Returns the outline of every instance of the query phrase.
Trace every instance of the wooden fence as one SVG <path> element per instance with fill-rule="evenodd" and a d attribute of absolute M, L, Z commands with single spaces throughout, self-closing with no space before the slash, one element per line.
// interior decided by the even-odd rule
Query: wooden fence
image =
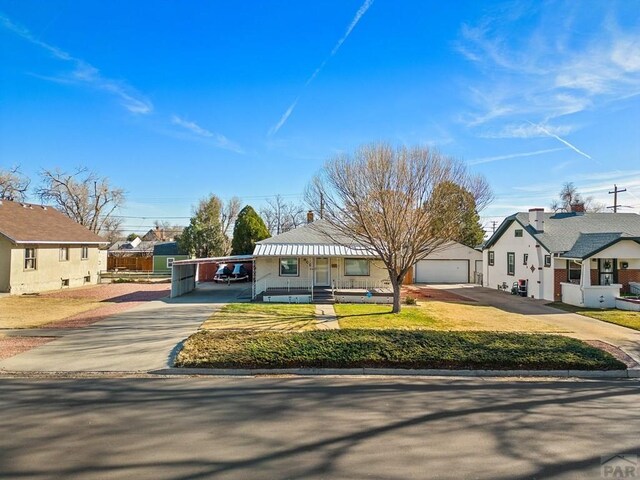
<path fill-rule="evenodd" d="M 153 271 L 153 256 L 147 256 L 143 257 L 137 256 L 108 256 L 107 263 L 107 270 L 110 271 L 116 270 L 137 271 Z"/>

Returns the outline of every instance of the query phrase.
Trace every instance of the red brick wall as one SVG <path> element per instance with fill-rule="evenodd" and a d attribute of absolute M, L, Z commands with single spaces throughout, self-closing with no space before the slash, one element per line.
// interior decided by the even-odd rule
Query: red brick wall
<path fill-rule="evenodd" d="M 625 293 L 629 293 L 629 282 L 640 282 L 640 269 L 619 269 L 618 272 L 618 282 L 623 285 L 622 291 Z"/>
<path fill-rule="evenodd" d="M 560 282 L 567 282 L 567 272 L 566 267 L 562 269 L 554 269 L 554 298 L 557 302 L 561 300 L 561 287 Z"/>

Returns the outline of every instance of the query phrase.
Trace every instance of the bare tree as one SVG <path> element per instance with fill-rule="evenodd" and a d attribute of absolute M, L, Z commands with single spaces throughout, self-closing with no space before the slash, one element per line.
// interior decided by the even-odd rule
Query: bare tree
<path fill-rule="evenodd" d="M 583 212 L 593 212 L 595 213 L 605 211 L 605 205 L 595 201 L 592 196 L 584 197 L 579 193 L 573 182 L 565 182 L 559 194 L 559 199 L 553 200 L 550 206 L 552 211 L 557 212 L 570 212 L 574 211 Z"/>
<path fill-rule="evenodd" d="M 242 201 L 237 197 L 232 197 L 222 207 L 220 220 L 223 233 L 224 233 L 224 238 L 223 247 L 225 255 L 229 255 L 232 250 L 231 239 L 235 222 L 242 207 Z"/>
<path fill-rule="evenodd" d="M 266 200 L 266 205 L 260 209 L 260 215 L 263 219 L 268 229 L 272 235 L 276 235 L 283 233 L 299 226 L 305 222 L 305 214 L 306 210 L 302 205 L 285 201 L 282 196 L 277 195 L 274 197 Z"/>
<path fill-rule="evenodd" d="M 424 147 L 395 149 L 385 144 L 363 146 L 352 156 L 344 155 L 327 162 L 319 175 L 315 177 L 307 188 L 306 197 L 309 204 L 317 211 L 324 206 L 324 219 L 337 233 L 336 237 L 341 237 L 369 249 L 379 256 L 388 271 L 394 294 L 393 313 L 400 312 L 400 289 L 405 276 L 417 261 L 446 245 L 457 235 L 465 213 L 465 208 L 440 208 L 456 201 L 457 193 L 449 200 L 445 197 L 452 189 L 436 187 L 445 183 L 456 184 L 472 196 L 477 210 L 481 210 L 492 198 L 490 187 L 483 177 L 469 174 L 464 164 Z M 345 240 L 333 239 L 340 244 Z"/>
<path fill-rule="evenodd" d="M 36 189 L 36 193 L 43 202 L 51 202 L 60 210 L 72 219 L 96 233 L 111 237 L 119 230 L 122 220 L 114 215 L 115 211 L 124 204 L 125 197 L 124 190 L 111 186 L 107 177 L 100 177 L 97 173 L 84 168 L 78 168 L 73 174 L 58 170 L 41 170 L 41 185 Z"/>
<path fill-rule="evenodd" d="M 21 173 L 19 165 L 6 170 L 0 168 L 0 199 L 4 199 L 12 201 L 24 201 L 26 198 L 26 193 L 30 184 L 30 179 Z"/>

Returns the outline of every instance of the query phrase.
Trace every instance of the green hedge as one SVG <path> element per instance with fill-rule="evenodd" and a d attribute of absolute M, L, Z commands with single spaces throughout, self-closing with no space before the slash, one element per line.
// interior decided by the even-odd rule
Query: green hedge
<path fill-rule="evenodd" d="M 457 332 L 351 329 L 347 330 L 320 330 L 303 332 L 233 331 L 200 331 L 187 339 L 177 358 L 176 366 L 186 367 L 235 368 L 359 368 L 363 367 L 461 369 L 562 369 L 597 370 L 627 369 L 625 365 L 607 353 L 578 340 L 562 336 L 525 334 L 478 332 Z"/>

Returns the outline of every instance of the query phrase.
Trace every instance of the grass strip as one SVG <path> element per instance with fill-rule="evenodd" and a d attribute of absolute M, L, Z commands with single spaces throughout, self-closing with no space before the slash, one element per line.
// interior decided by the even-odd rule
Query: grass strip
<path fill-rule="evenodd" d="M 459 332 L 351 329 L 347 330 L 322 330 L 299 332 L 250 331 L 199 331 L 187 339 L 177 357 L 176 366 L 199 368 L 339 368 L 472 369 L 517 369 L 540 370 L 552 369 L 603 370 L 626 369 L 626 366 L 608 353 L 575 339 L 562 336 L 482 332 Z"/>

